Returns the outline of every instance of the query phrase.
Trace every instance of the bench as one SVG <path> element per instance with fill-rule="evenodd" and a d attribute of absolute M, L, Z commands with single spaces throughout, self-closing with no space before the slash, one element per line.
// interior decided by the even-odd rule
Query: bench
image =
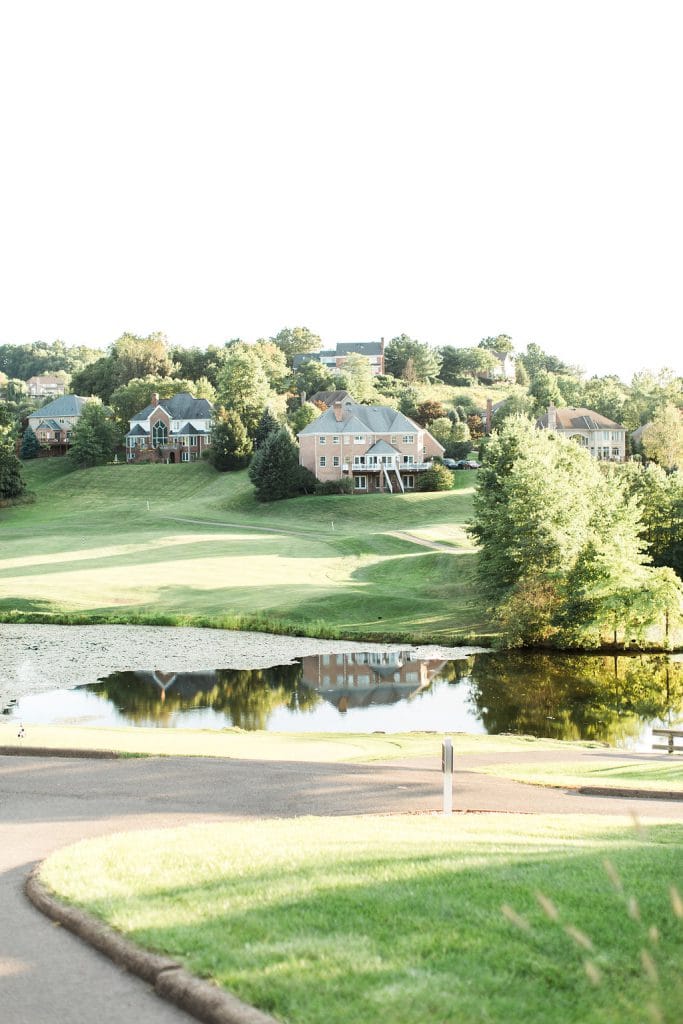
<path fill-rule="evenodd" d="M 653 743 L 653 750 L 665 750 L 670 754 L 679 753 L 683 753 L 683 746 L 675 746 L 675 740 L 683 738 L 683 730 L 669 729 L 652 729 L 653 737 L 667 737 L 667 743 Z"/>

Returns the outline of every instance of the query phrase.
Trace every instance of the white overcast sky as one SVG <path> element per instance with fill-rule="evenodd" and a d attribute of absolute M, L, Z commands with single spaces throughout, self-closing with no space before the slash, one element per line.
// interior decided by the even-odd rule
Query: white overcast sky
<path fill-rule="evenodd" d="M 683 276 L 682 5 L 678 2 L 613 0 L 411 0 L 182 0 L 0 0 L 0 343 L 56 339 L 105 347 L 123 332 L 164 331 L 173 344 L 217 344 L 236 336 L 251 340 L 303 323 L 331 343 L 408 334 L 435 344 L 472 345 L 485 335 L 506 332 L 522 350 L 530 340 L 591 373 L 617 372 L 626 379 L 638 368 L 668 366 L 683 374 L 681 287 Z"/>

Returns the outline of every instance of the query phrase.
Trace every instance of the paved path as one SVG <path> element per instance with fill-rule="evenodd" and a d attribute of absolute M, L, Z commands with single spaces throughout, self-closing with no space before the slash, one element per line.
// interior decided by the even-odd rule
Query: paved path
<path fill-rule="evenodd" d="M 189 1024 L 190 1017 L 156 997 L 144 983 L 131 977 L 34 910 L 23 896 L 22 885 L 31 867 L 55 849 L 86 837 L 121 831 L 250 817 L 424 811 L 438 810 L 442 775 L 430 762 L 384 765 L 321 765 L 182 758 L 125 759 L 107 762 L 79 759 L 0 757 L 0 1020 L 5 1024 Z M 683 805 L 651 800 L 588 797 L 522 785 L 466 770 L 486 761 L 526 759 L 523 754 L 459 757 L 455 783 L 455 809 L 552 813 L 623 813 L 683 820 Z"/>

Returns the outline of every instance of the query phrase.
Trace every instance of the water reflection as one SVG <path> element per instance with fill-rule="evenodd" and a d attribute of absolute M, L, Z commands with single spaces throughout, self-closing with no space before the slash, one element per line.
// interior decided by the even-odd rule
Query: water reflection
<path fill-rule="evenodd" d="M 98 725 L 127 724 L 187 727 L 266 729 L 301 731 L 353 731 L 429 729 L 497 733 L 508 732 L 563 739 L 592 739 L 624 747 L 637 746 L 654 723 L 675 724 L 683 719 L 683 659 L 667 656 L 598 656 L 524 653 L 478 654 L 456 660 L 419 659 L 410 651 L 357 654 L 332 654 L 304 657 L 291 664 L 271 668 L 193 672 L 132 671 L 116 673 L 86 687 L 26 698 L 4 712 L 27 721 L 81 721 Z"/>

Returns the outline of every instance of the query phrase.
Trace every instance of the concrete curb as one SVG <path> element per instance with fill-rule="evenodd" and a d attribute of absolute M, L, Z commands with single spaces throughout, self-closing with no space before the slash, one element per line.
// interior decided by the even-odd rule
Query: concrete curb
<path fill-rule="evenodd" d="M 70 750 L 64 746 L 0 746 L 0 755 L 13 756 L 21 758 L 94 758 L 98 760 L 113 760 L 124 757 L 130 757 L 130 755 L 121 754 L 117 751 Z"/>
<path fill-rule="evenodd" d="M 145 951 L 84 911 L 61 903 L 48 893 L 39 878 L 40 864 L 30 872 L 25 884 L 25 895 L 39 911 L 69 930 L 107 956 L 116 964 L 150 984 L 159 996 L 174 1004 L 206 1024 L 280 1024 L 275 1019 L 204 980 L 195 977 L 171 959 Z"/>
<path fill-rule="evenodd" d="M 674 801 L 683 801 L 683 793 L 674 791 L 608 787 L 590 786 L 579 786 L 572 790 L 582 795 L 608 797 L 643 799 Z"/>

